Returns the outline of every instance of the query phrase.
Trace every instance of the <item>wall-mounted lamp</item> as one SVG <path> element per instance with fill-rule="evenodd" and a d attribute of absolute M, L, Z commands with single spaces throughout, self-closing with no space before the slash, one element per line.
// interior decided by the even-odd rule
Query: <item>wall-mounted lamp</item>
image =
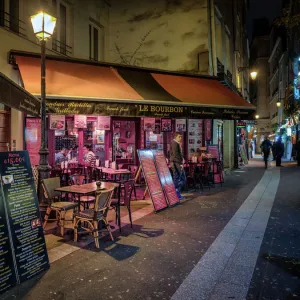
<path fill-rule="evenodd" d="M 250 76 L 252 80 L 255 80 L 258 74 L 258 72 L 254 70 L 250 72 Z M 238 69 L 238 73 L 240 73 L 247 69 L 249 69 L 249 66 L 244 66 L 246 67 L 239 67 Z"/>

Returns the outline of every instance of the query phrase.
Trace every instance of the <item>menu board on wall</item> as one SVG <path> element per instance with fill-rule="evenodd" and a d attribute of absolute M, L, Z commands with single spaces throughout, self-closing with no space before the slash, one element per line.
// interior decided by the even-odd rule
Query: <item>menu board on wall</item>
<path fill-rule="evenodd" d="M 166 208 L 168 207 L 168 204 L 159 178 L 154 160 L 154 156 L 152 151 L 150 150 L 138 150 L 138 154 L 140 162 L 143 172 L 147 185 L 149 193 L 153 203 L 154 208 L 156 212 Z"/>
<path fill-rule="evenodd" d="M 32 165 L 38 165 L 39 163 L 39 152 L 41 144 L 41 119 L 37 118 L 26 118 L 25 140 L 26 145 L 26 149 L 29 153 L 30 159 Z"/>
<path fill-rule="evenodd" d="M 165 155 L 164 155 L 163 151 L 155 150 L 153 153 L 155 161 L 156 167 L 159 177 L 161 183 L 165 193 L 165 195 L 170 206 L 172 206 L 179 203 L 179 201 L 173 181 L 169 168 L 167 164 Z"/>
<path fill-rule="evenodd" d="M 189 135 L 188 136 L 188 153 L 191 154 L 196 153 L 200 153 L 200 149 L 203 145 L 203 140 L 202 142 L 203 134 L 203 120 L 199 119 L 189 119 L 188 126 L 189 129 L 188 130 Z"/>
<path fill-rule="evenodd" d="M 7 230 L 9 234 L 10 246 L 11 246 L 17 282 L 21 283 L 31 278 L 40 273 L 49 267 L 49 262 L 46 247 L 40 215 L 38 202 L 28 151 L 15 151 L 13 152 L 0 152 L 0 160 L 2 163 L 0 167 L 1 181 L 1 203 L 7 217 Z M 0 228 L 0 232 L 5 232 L 4 230 Z M 0 282 L 4 279 L 0 276 Z"/>

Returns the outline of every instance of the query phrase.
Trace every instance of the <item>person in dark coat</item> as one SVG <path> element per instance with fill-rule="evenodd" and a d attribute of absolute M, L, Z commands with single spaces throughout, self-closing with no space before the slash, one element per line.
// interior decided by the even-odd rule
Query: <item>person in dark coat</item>
<path fill-rule="evenodd" d="M 261 147 L 262 152 L 264 157 L 265 166 L 266 170 L 268 166 L 268 158 L 270 154 L 270 149 L 272 148 L 272 144 L 270 140 L 269 140 L 267 135 L 266 134 L 265 138 L 260 147 Z"/>
<path fill-rule="evenodd" d="M 300 166 L 300 138 L 299 138 L 295 146 L 296 154 L 297 166 Z"/>
<path fill-rule="evenodd" d="M 282 142 L 281 138 L 278 138 L 277 142 L 275 144 L 276 160 L 276 166 L 278 167 L 282 167 L 281 163 L 281 159 L 284 154 L 284 144 Z"/>
<path fill-rule="evenodd" d="M 180 143 L 182 139 L 182 133 L 178 132 L 176 132 L 174 138 L 175 139 L 171 142 L 170 151 L 170 163 L 174 181 L 174 183 L 179 200 L 183 199 L 183 198 L 180 193 L 180 189 L 184 186 L 185 182 L 185 175 L 183 167 L 183 155 Z"/>

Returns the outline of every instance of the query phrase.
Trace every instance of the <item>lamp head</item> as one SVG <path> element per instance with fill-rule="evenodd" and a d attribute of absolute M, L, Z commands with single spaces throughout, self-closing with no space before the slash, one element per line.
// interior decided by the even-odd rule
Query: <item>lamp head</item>
<path fill-rule="evenodd" d="M 56 23 L 56 18 L 50 15 L 43 11 L 40 12 L 32 16 L 31 17 L 31 21 L 33 28 L 34 33 L 39 40 L 45 40 L 49 39 L 52 35 L 53 34 Z"/>
<path fill-rule="evenodd" d="M 257 76 L 258 72 L 257 74 L 257 71 L 252 71 L 250 74 L 252 80 L 255 80 Z"/>
<path fill-rule="evenodd" d="M 276 104 L 277 107 L 279 108 L 281 105 L 281 103 L 279 99 Z"/>
<path fill-rule="evenodd" d="M 259 119 L 259 115 L 257 113 L 255 116 L 256 119 Z"/>

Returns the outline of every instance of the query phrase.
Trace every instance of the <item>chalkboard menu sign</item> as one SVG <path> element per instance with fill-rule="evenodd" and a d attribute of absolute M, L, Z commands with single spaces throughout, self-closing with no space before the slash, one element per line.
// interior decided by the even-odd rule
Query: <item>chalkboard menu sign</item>
<path fill-rule="evenodd" d="M 0 227 L 0 234 L 5 235 L 7 231 L 10 243 L 2 244 L 2 238 L 0 244 L 2 246 L 11 247 L 12 260 L 14 264 L 14 270 L 11 270 L 11 282 L 15 281 L 21 283 L 35 276 L 49 267 L 49 263 L 44 236 L 40 216 L 38 202 L 28 151 L 16 151 L 12 152 L 0 152 L 0 159 L 1 163 L 0 168 L 1 179 L 0 183 L 1 187 L 0 194 L 0 207 L 1 217 L 0 222 L 3 227 Z M 4 274 L 0 273 L 0 283 L 4 280 L 8 273 L 4 271 Z M 9 264 L 5 269 L 11 268 L 11 258 L 7 257 L 6 260 Z M 0 271 L 2 265 L 0 259 Z"/>
<path fill-rule="evenodd" d="M 170 206 L 171 206 L 175 205 L 179 203 L 179 201 L 173 181 L 170 171 L 167 164 L 165 155 L 164 155 L 163 151 L 158 150 L 154 150 L 153 153 L 155 161 L 156 167 L 160 181 L 164 190 L 166 198 Z"/>
<path fill-rule="evenodd" d="M 149 193 L 153 203 L 154 208 L 156 212 L 166 208 L 168 207 L 168 204 L 157 172 L 156 165 L 155 165 L 153 152 L 150 150 L 138 150 L 138 154 L 144 175 L 148 188 Z"/>

